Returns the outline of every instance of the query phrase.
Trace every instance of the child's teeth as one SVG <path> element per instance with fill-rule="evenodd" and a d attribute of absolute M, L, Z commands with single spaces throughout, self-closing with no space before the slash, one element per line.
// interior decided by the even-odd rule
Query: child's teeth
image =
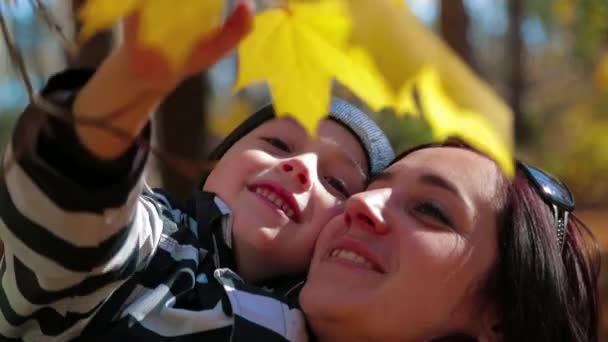
<path fill-rule="evenodd" d="M 266 198 L 284 212 L 289 218 L 293 218 L 294 214 L 295 214 L 293 210 L 284 202 L 284 200 L 275 193 L 268 189 L 264 188 L 256 188 L 255 193 L 261 196 Z"/>
<path fill-rule="evenodd" d="M 285 212 L 287 216 L 291 218 L 292 217 L 294 216 L 294 212 L 290 209 L 288 208 L 283 210 L 285 211 Z"/>
<path fill-rule="evenodd" d="M 284 203 L 283 204 L 283 200 L 277 197 L 274 201 L 275 205 L 276 205 L 280 208 L 282 208 Z"/>

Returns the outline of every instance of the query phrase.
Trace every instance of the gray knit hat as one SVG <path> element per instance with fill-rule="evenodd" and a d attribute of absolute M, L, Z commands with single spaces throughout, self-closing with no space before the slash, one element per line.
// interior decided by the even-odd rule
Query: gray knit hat
<path fill-rule="evenodd" d="M 386 136 L 374 121 L 367 114 L 357 107 L 347 101 L 337 98 L 333 98 L 328 118 L 337 122 L 352 132 L 361 144 L 367 156 L 369 176 L 379 174 L 394 159 L 394 152 Z M 219 160 L 233 144 L 254 129 L 266 121 L 275 117 L 275 113 L 272 103 L 263 107 L 248 118 L 227 136 L 211 153 L 209 157 L 210 160 Z"/>

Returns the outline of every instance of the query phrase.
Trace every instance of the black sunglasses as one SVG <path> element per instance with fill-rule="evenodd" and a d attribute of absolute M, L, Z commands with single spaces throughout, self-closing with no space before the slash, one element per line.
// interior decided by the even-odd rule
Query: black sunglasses
<path fill-rule="evenodd" d="M 541 197 L 552 209 L 556 224 L 558 242 L 560 249 L 563 249 L 567 226 L 569 213 L 573 211 L 575 207 L 574 197 L 565 184 L 547 173 L 535 167 L 526 164 L 522 162 L 518 162 L 518 166 L 526 175 L 528 179 L 534 186 Z"/>

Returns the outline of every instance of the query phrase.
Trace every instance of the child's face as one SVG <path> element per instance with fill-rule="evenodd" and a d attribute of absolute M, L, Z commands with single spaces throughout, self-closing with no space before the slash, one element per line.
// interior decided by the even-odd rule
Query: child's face
<path fill-rule="evenodd" d="M 332 120 L 323 120 L 319 125 L 316 138 L 309 136 L 301 125 L 291 118 L 272 119 L 261 125 L 234 144 L 220 160 L 208 177 L 203 190 L 217 193 L 230 207 L 234 213 L 233 240 L 240 275 L 250 282 L 305 271 L 310 261 L 315 241 L 322 227 L 333 217 L 342 211 L 344 200 L 352 194 L 362 191 L 365 184 L 367 165 L 364 151 L 356 138 L 345 128 Z"/>

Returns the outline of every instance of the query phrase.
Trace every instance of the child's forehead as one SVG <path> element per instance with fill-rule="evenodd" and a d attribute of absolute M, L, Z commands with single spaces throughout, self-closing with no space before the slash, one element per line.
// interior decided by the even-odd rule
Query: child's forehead
<path fill-rule="evenodd" d="M 280 117 L 276 117 L 269 120 L 260 125 L 255 131 L 270 132 L 276 132 L 287 133 L 291 137 L 300 141 L 308 141 L 315 140 L 317 137 L 309 135 L 306 129 L 299 121 L 294 118 L 290 116 L 284 116 Z"/>
<path fill-rule="evenodd" d="M 299 123 L 296 119 L 290 116 L 284 116 L 280 117 L 275 117 L 267 121 L 259 127 L 267 127 L 291 128 L 292 128 L 302 133 L 306 133 L 304 126 Z"/>
<path fill-rule="evenodd" d="M 322 137 L 318 134 L 322 132 L 321 128 L 323 123 L 339 127 L 355 139 L 358 139 L 351 131 L 339 123 L 329 117 L 321 119 L 317 128 L 317 135 L 310 135 L 302 124 L 296 119 L 290 116 L 282 116 L 273 118 L 265 122 L 258 127 L 258 129 L 285 129 L 287 132 L 308 137 L 311 139 L 321 138 L 337 141 L 334 136 L 326 134 Z"/>
<path fill-rule="evenodd" d="M 357 136 L 353 132 L 329 117 L 325 118 L 320 121 L 315 135 L 310 135 L 302 124 L 294 118 L 289 116 L 277 117 L 270 120 L 261 125 L 258 129 L 277 131 L 287 133 L 293 138 L 296 138 L 300 141 L 315 141 L 334 146 L 341 147 L 344 143 L 345 139 L 351 140 L 357 148 L 363 149 Z M 331 126 L 333 129 L 328 130 L 323 127 Z"/>

